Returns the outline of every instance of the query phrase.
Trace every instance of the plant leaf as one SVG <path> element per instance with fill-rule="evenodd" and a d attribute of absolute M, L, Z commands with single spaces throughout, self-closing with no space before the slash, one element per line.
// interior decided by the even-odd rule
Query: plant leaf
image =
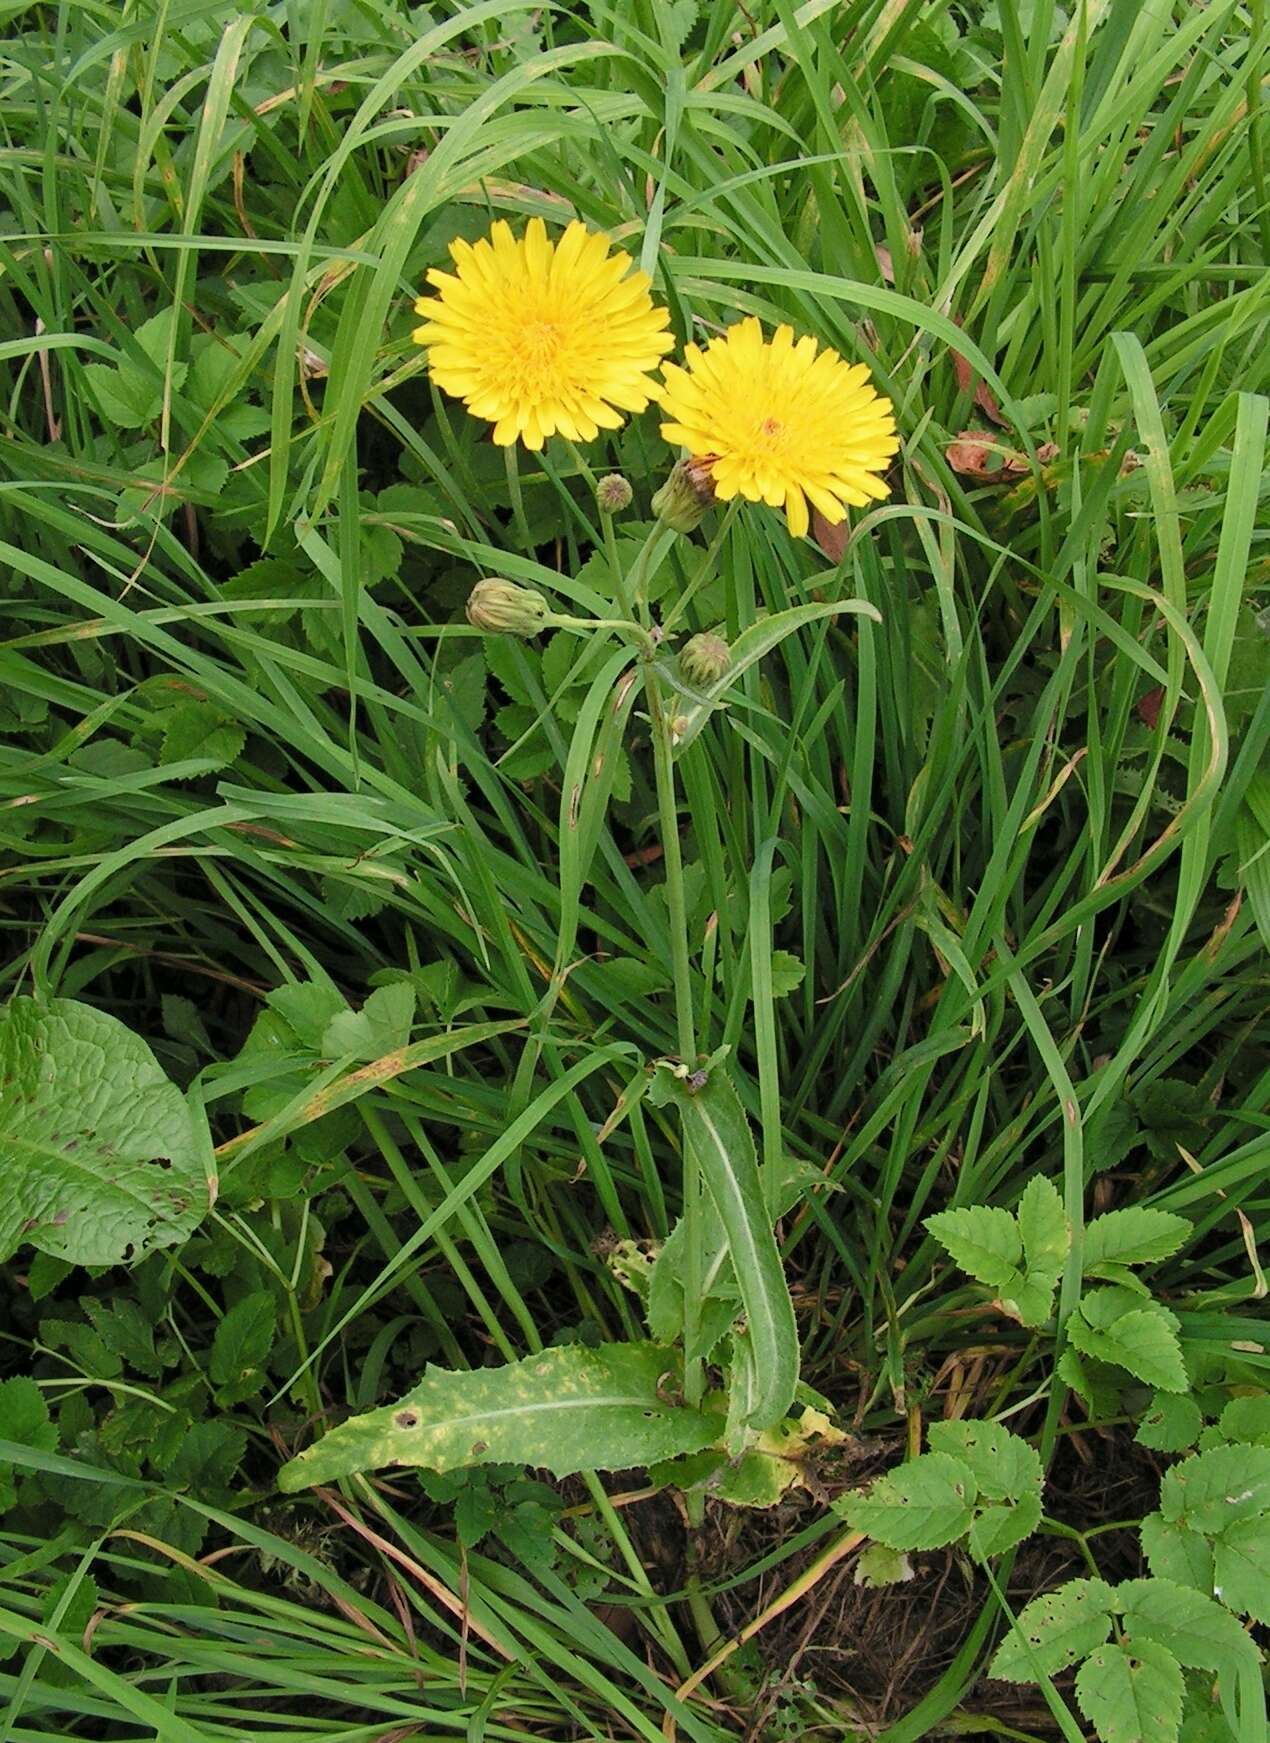
<path fill-rule="evenodd" d="M 722 1436 L 723 1418 L 673 1404 L 659 1390 L 672 1360 L 668 1351 L 652 1344 L 611 1344 L 592 1349 L 582 1345 L 560 1346 L 507 1365 L 462 1373 L 430 1368 L 419 1385 L 397 1403 L 351 1418 L 286 1465 L 278 1475 L 284 1493 L 388 1465 L 421 1466 L 441 1472 L 492 1462 L 542 1466 L 558 1477 L 584 1471 L 640 1466 L 704 1448 Z"/>
<path fill-rule="evenodd" d="M 0 1076 L 7 1086 L 0 1104 L 0 1260 L 8 1257 L 24 1242 L 76 1264 L 109 1266 L 185 1240 L 209 1208 L 209 1188 L 191 1111 L 177 1087 L 166 1078 L 146 1043 L 111 1015 L 69 999 L 38 1000 L 21 996 L 0 1013 Z"/>
<path fill-rule="evenodd" d="M 1124 1582 L 1116 1590 L 1116 1608 L 1122 1612 L 1126 1634 L 1133 1640 L 1149 1639 L 1167 1648 L 1183 1666 L 1229 1675 L 1237 1674 L 1241 1662 L 1255 1664 L 1259 1658 L 1255 1646 L 1235 1617 L 1213 1599 L 1167 1579 L 1153 1578 Z"/>
<path fill-rule="evenodd" d="M 1193 1446 L 1201 1431 L 1203 1419 L 1199 1407 L 1191 1396 L 1156 1391 L 1134 1437 L 1137 1443 L 1153 1450 L 1169 1452 L 1182 1452 Z"/>
<path fill-rule="evenodd" d="M 1111 1642 L 1096 1649 L 1078 1671 L 1074 1688 L 1079 1706 L 1104 1743 L 1174 1743 L 1180 1728 L 1184 1696 L 1184 1682 L 1180 1665 L 1167 1649 L 1149 1640 L 1135 1643 Z"/>
<path fill-rule="evenodd" d="M 1049 1180 L 1037 1174 L 1028 1182 L 1019 1201 L 1017 1217 L 1022 1243 L 1025 1273 L 1028 1279 L 1052 1287 L 1061 1277 L 1070 1246 L 1070 1229 L 1059 1192 Z"/>
<path fill-rule="evenodd" d="M 1192 1233 L 1192 1225 L 1185 1218 L 1153 1208 L 1136 1206 L 1108 1212 L 1091 1220 L 1085 1229 L 1082 1255 L 1085 1271 L 1089 1272 L 1103 1263 L 1140 1264 L 1169 1257 L 1178 1250 Z"/>
<path fill-rule="evenodd" d="M 1076 1579 L 1028 1603 L 1018 1617 L 1016 1629 L 1001 1642 L 988 1670 L 990 1676 L 1017 1682 L 1035 1682 L 1043 1675 L 1051 1677 L 1104 1644 L 1111 1629 L 1112 1588 L 1100 1579 Z"/>
<path fill-rule="evenodd" d="M 1224 1530 L 1213 1546 L 1214 1588 L 1217 1596 L 1231 1608 L 1265 1625 L 1270 1625 L 1270 1517 L 1238 1519 Z"/>
<path fill-rule="evenodd" d="M 929 1438 L 933 1450 L 954 1456 L 969 1467 L 975 1478 L 979 1496 L 986 1500 L 1019 1500 L 1026 1495 L 1041 1496 L 1042 1467 L 1039 1455 L 1027 1442 L 998 1424 L 974 1420 L 937 1422 L 930 1426 Z"/>
<path fill-rule="evenodd" d="M 660 1091 L 680 1109 L 685 1139 L 700 1167 L 709 1194 L 724 1229 L 751 1339 L 757 1383 L 746 1420 L 750 1427 L 769 1428 L 785 1415 L 793 1400 L 798 1377 L 800 1355 L 797 1329 L 785 1274 L 771 1226 L 759 1173 L 753 1133 L 737 1092 L 720 1061 L 709 1072 L 705 1086 L 693 1087 L 673 1068 L 662 1066 Z"/>
<path fill-rule="evenodd" d="M 1270 1514 L 1270 1448 L 1241 1445 L 1218 1446 L 1187 1459 L 1169 1469 L 1161 1483 L 1160 1510 L 1167 1521 L 1180 1521 L 1205 1536 L 1214 1537 L 1223 1532 L 1234 1520 Z"/>
<path fill-rule="evenodd" d="M 1142 1545 L 1152 1575 L 1199 1591 L 1206 1597 L 1212 1595 L 1214 1583 L 1213 1552 L 1208 1541 L 1179 1521 L 1168 1521 L 1157 1512 L 1144 1517 L 1140 1529 Z"/>
<path fill-rule="evenodd" d="M 1042 1512 L 1040 1494 L 1028 1492 L 1017 1501 L 1006 1504 L 995 1503 L 978 1510 L 969 1533 L 969 1544 L 973 1553 L 984 1560 L 1003 1553 L 1032 1535 L 1040 1523 Z"/>
<path fill-rule="evenodd" d="M 1016 1276 L 1023 1249 L 1018 1224 L 1010 1213 L 998 1207 L 976 1206 L 945 1210 L 925 1219 L 924 1227 L 944 1246 L 958 1267 L 984 1285 L 996 1289 L 1007 1285 Z"/>
<path fill-rule="evenodd" d="M 1070 1340 L 1080 1352 L 1123 1367 L 1137 1378 L 1159 1390 L 1183 1393 L 1187 1388 L 1187 1378 L 1177 1334 L 1177 1320 L 1157 1303 L 1122 1311 L 1119 1299 L 1112 1309 L 1106 1298 L 1112 1295 L 1130 1301 L 1136 1299 L 1126 1290 L 1102 1290 L 1082 1301 L 1080 1313 L 1072 1316 L 1067 1327 Z M 1104 1321 L 1104 1325 L 1091 1324 L 1091 1319 Z"/>
<path fill-rule="evenodd" d="M 964 1535 L 970 1527 L 977 1490 L 973 1473 L 961 1460 L 941 1452 L 926 1453 L 876 1480 L 867 1495 L 846 1496 L 840 1506 L 851 1527 L 896 1550 L 931 1549 L 941 1547 Z"/>

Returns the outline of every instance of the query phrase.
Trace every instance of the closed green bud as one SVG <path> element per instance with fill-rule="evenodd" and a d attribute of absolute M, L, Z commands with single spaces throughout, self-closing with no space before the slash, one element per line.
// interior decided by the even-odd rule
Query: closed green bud
<path fill-rule="evenodd" d="M 731 653 L 727 642 L 718 634 L 710 632 L 695 634 L 685 644 L 679 654 L 680 669 L 689 683 L 702 688 L 712 685 L 724 677 L 731 665 Z"/>
<path fill-rule="evenodd" d="M 532 637 L 545 626 L 551 616 L 545 597 L 535 590 L 524 588 L 504 579 L 488 578 L 477 583 L 467 600 L 466 612 L 469 622 L 484 633 L 507 634 L 522 637 Z"/>
<path fill-rule="evenodd" d="M 619 474 L 609 474 L 599 480 L 596 489 L 597 506 L 604 515 L 614 515 L 624 511 L 631 503 L 633 496 L 632 488 L 626 478 Z"/>
<path fill-rule="evenodd" d="M 666 481 L 652 498 L 652 509 L 659 521 L 681 534 L 687 534 L 695 530 L 715 497 L 711 471 L 713 457 L 682 459 L 676 463 Z"/>

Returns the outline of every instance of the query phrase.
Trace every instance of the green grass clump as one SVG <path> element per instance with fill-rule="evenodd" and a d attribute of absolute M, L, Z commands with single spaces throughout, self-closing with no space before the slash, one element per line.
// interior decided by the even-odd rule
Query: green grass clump
<path fill-rule="evenodd" d="M 0 1267 L 0 1739 L 359 1739 L 827 1735 L 1060 1734 L 1143 1723 L 1120 1652 L 1145 1625 L 1140 1592 L 1077 1673 L 1046 1659 L 1032 1704 L 984 1676 L 1018 1612 L 1067 1578 L 1179 1583 L 1165 1462 L 1264 1447 L 1270 700 L 1264 523 L 1269 297 L 1263 6 L 860 3 L 284 0 L 254 9 L 131 1 L 6 7 L 0 57 L 0 917 L 4 998 L 78 1001 L 142 1036 L 191 1109 L 188 1168 L 216 1186 L 132 1264 L 77 1263 L 19 1243 Z M 612 732 L 611 793 L 575 839 L 571 790 L 629 655 L 615 631 L 482 638 L 462 610 L 478 577 L 508 576 L 574 619 L 609 618 L 671 459 L 653 410 L 585 450 L 505 451 L 430 382 L 410 334 L 423 274 L 497 218 L 585 219 L 642 262 L 683 343 L 747 313 L 809 333 L 872 369 L 904 436 L 888 501 L 818 545 L 756 506 L 656 546 L 650 606 L 678 637 L 719 629 L 733 645 L 776 612 L 827 605 L 745 671 L 678 759 L 671 831 L 642 694 Z M 703 1055 L 724 1047 L 764 1180 L 800 1184 L 776 1225 L 808 1387 L 856 1444 L 823 1451 L 774 1514 L 722 1510 L 683 1471 L 550 1482 L 515 1465 L 403 1473 L 282 1497 L 276 1473 L 327 1428 L 409 1392 L 429 1364 L 461 1371 L 647 1335 L 612 1250 L 646 1262 L 685 1212 L 679 1119 L 645 1092 L 652 1060 L 679 1054 L 685 994 Z M 834 1633 L 831 1582 L 883 1516 L 840 1496 L 962 1417 L 1027 1440 L 1049 1477 L 1036 1544 L 1076 1546 L 1064 1571 L 1024 1547 L 950 1550 L 970 1572 L 971 1610 L 892 1686 Z M 1161 1738 L 1225 1670 L 1159 1638 L 1144 1647 Z M 1064 1475 L 1088 1452 L 1133 1466 L 1127 1511 L 1063 1511 Z M 1226 1634 L 1234 1695 L 1202 1710 L 1213 1740 L 1249 1736 L 1248 1650 Z M 11 1201 L 30 1133 L 0 1095 L 0 1191 Z M 592 483 L 617 470 L 635 494 L 606 537 Z M 939 1616 L 938 1567 L 918 1552 L 914 1629 Z M 129 1101 L 120 1060 L 105 1044 L 95 1081 Z M 1210 1551 L 1242 1555 L 1259 1522 Z"/>

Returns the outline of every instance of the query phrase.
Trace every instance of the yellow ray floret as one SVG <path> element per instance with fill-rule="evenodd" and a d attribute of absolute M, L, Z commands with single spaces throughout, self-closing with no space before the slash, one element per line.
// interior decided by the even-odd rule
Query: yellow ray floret
<path fill-rule="evenodd" d="M 859 506 L 889 494 L 880 477 L 899 447 L 891 401 L 875 392 L 864 365 L 852 365 L 808 335 L 796 341 L 790 326 L 780 324 L 767 342 L 757 319 L 745 318 L 702 348 L 689 343 L 684 352 L 685 366 L 663 363 L 662 436 L 700 458 L 710 457 L 715 496 L 727 500 L 739 495 L 785 510 L 791 534 L 801 538 L 809 528 L 809 503 L 834 525 L 844 519 L 844 504 Z"/>
<path fill-rule="evenodd" d="M 542 219 L 532 219 L 518 241 L 505 221 L 495 222 L 487 239 L 451 243 L 454 273 L 431 269 L 426 276 L 437 295 L 421 297 L 414 307 L 423 320 L 412 337 L 427 350 L 429 373 L 437 385 L 493 425 L 493 441 L 506 447 L 519 440 L 535 451 L 554 433 L 585 443 L 595 439 L 599 430 L 620 428 L 627 413 L 643 411 L 658 390 L 649 375 L 673 344 L 667 311 L 652 303 L 649 279 L 624 252 L 613 252 L 608 238 L 573 220 L 556 243 L 548 239 Z"/>

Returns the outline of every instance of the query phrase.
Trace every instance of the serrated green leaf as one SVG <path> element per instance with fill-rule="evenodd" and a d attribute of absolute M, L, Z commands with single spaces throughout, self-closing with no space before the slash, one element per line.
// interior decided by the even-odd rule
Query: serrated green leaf
<path fill-rule="evenodd" d="M 968 1539 L 971 1550 L 982 1560 L 997 1556 L 1028 1538 L 1036 1531 L 1042 1516 L 1040 1494 L 1026 1493 L 1018 1501 L 1006 1504 L 994 1503 L 977 1511 Z"/>
<path fill-rule="evenodd" d="M 119 366 L 88 364 L 83 371 L 86 383 L 103 419 L 108 423 L 122 429 L 140 428 L 157 417 L 162 405 L 162 385 L 137 367 L 126 361 Z"/>
<path fill-rule="evenodd" d="M 241 755 L 247 738 L 244 729 L 212 703 L 191 701 L 163 711 L 161 718 L 164 729 L 159 760 L 162 767 L 193 759 L 205 760 L 215 767 L 225 767 Z"/>
<path fill-rule="evenodd" d="M 1188 1383 L 1180 1346 L 1175 1317 L 1157 1303 L 1124 1311 L 1123 1300 L 1136 1300 L 1127 1290 L 1102 1290 L 1082 1300 L 1080 1311 L 1069 1319 L 1067 1330 L 1071 1343 L 1082 1353 L 1120 1366 L 1148 1385 L 1169 1392 L 1185 1392 Z M 1113 1304 L 1107 1298 L 1118 1297 Z"/>
<path fill-rule="evenodd" d="M 851 1527 L 897 1550 L 930 1549 L 941 1547 L 966 1534 L 971 1524 L 977 1489 L 972 1471 L 959 1459 L 942 1452 L 926 1453 L 876 1480 L 867 1494 L 844 1497 L 840 1506 Z"/>
<path fill-rule="evenodd" d="M 111 1305 L 89 1297 L 82 1297 L 79 1304 L 106 1346 L 125 1361 L 136 1372 L 151 1378 L 157 1378 L 163 1369 L 154 1349 L 153 1325 L 146 1317 L 138 1303 L 127 1297 L 121 1297 Z"/>
<path fill-rule="evenodd" d="M 277 987 L 265 996 L 269 1010 L 256 1020 L 242 1054 L 265 1052 L 290 1052 L 292 1036 L 305 1048 L 317 1053 L 321 1052 L 323 1037 L 329 1024 L 336 1015 L 349 1009 L 345 999 L 331 983 L 323 981 L 292 983 Z M 275 1012 L 292 1034 L 287 1035 L 267 1019 Z"/>
<path fill-rule="evenodd" d="M 166 1078 L 146 1043 L 114 1017 L 69 999 L 15 998 L 0 1015 L 0 1074 L 7 1086 L 0 1108 L 0 1260 L 25 1243 L 77 1264 L 107 1266 L 186 1240 L 208 1209 L 209 1191 L 201 1160 L 211 1141 L 200 1147 L 191 1111 L 177 1087 Z"/>
<path fill-rule="evenodd" d="M 1168 1521 L 1157 1512 L 1144 1517 L 1140 1529 L 1142 1545 L 1152 1575 L 1199 1591 L 1207 1597 L 1213 1593 L 1213 1554 L 1209 1542 L 1180 1521 Z"/>
<path fill-rule="evenodd" d="M 1028 1494 L 1041 1495 L 1042 1467 L 1039 1455 L 1028 1443 L 999 1424 L 971 1419 L 933 1423 L 928 1431 L 932 1450 L 950 1454 L 968 1466 L 975 1477 L 979 1496 L 987 1501 L 1018 1500 Z"/>
<path fill-rule="evenodd" d="M 1213 1547 L 1215 1593 L 1228 1607 L 1270 1626 L 1270 1516 L 1236 1520 L 1221 1532 Z"/>
<path fill-rule="evenodd" d="M 1178 1250 L 1192 1233 L 1192 1225 L 1184 1218 L 1151 1207 L 1129 1207 L 1108 1212 L 1091 1220 L 1086 1226 L 1082 1254 L 1084 1267 L 1087 1272 L 1104 1263 L 1139 1264 L 1169 1257 Z"/>
<path fill-rule="evenodd" d="M 998 1303 L 1002 1311 L 1022 1325 L 1033 1328 L 1046 1324 L 1053 1316 L 1055 1296 L 1054 1285 L 1046 1279 L 1026 1276 L 1016 1271 L 1013 1277 L 998 1289 Z"/>
<path fill-rule="evenodd" d="M 1042 1675 L 1053 1676 L 1104 1644 L 1111 1630 L 1112 1588 L 1100 1579 L 1077 1579 L 1028 1603 L 1019 1615 L 1016 1628 L 1002 1642 L 989 1666 L 989 1676 L 1017 1682 L 1036 1682 Z"/>
<path fill-rule="evenodd" d="M 1119 1405 L 1119 1385 L 1105 1365 L 1095 1359 L 1084 1360 L 1069 1344 L 1059 1359 L 1056 1369 L 1057 1376 L 1083 1400 L 1093 1420 L 1102 1420 L 1116 1415 Z"/>
<path fill-rule="evenodd" d="M 557 1476 L 647 1464 L 706 1448 L 721 1437 L 722 1417 L 676 1405 L 664 1395 L 670 1352 L 652 1344 L 611 1344 L 592 1349 L 576 1344 L 554 1348 L 512 1364 L 465 1373 L 429 1368 L 419 1386 L 397 1403 L 350 1419 L 281 1469 L 278 1482 L 284 1492 L 391 1465 L 423 1466 L 442 1472 L 474 1465 L 503 1462 L 545 1467 Z"/>
<path fill-rule="evenodd" d="M 1160 1510 L 1167 1521 L 1180 1521 L 1205 1536 L 1216 1537 L 1234 1520 L 1270 1514 L 1270 1449 L 1245 1445 L 1224 1445 L 1196 1454 L 1169 1469 L 1161 1483 Z"/>
<path fill-rule="evenodd" d="M 1116 1607 L 1122 1614 L 1126 1635 L 1132 1640 L 1150 1640 L 1166 1647 L 1183 1666 L 1229 1675 L 1236 1674 L 1241 1663 L 1257 1663 L 1257 1649 L 1234 1616 L 1211 1598 L 1167 1579 L 1153 1578 L 1122 1583 L 1116 1590 Z"/>
<path fill-rule="evenodd" d="M 1138 1443 L 1153 1450 L 1169 1452 L 1183 1452 L 1195 1444 L 1203 1424 L 1202 1413 L 1193 1398 L 1185 1394 L 1173 1394 L 1156 1391 L 1134 1437 Z"/>
<path fill-rule="evenodd" d="M 1175 1743 L 1180 1729 L 1184 1696 L 1184 1681 L 1178 1661 L 1163 1647 L 1147 1640 L 1136 1643 L 1113 1642 L 1097 1648 L 1076 1673 L 1075 1694 L 1081 1710 L 1105 1743 Z"/>
<path fill-rule="evenodd" d="M 799 958 L 787 950 L 777 949 L 771 953 L 771 972 L 773 996 L 777 998 L 788 996 L 798 989 L 805 977 L 805 966 Z"/>
<path fill-rule="evenodd" d="M 1223 1408 L 1218 1424 L 1221 1435 L 1229 1442 L 1270 1446 L 1270 1393 L 1260 1395 L 1234 1398 Z"/>
<path fill-rule="evenodd" d="M 1070 1229 L 1059 1192 L 1050 1181 L 1039 1175 L 1029 1181 L 1020 1198 L 1017 1217 L 1022 1244 L 1025 1275 L 1031 1281 L 1052 1287 L 1061 1278 L 1070 1246 Z"/>
<path fill-rule="evenodd" d="M 0 1382 L 0 1438 L 43 1451 L 54 1451 L 58 1442 L 58 1427 L 51 1422 L 42 1390 L 29 1376 L 17 1376 Z M 16 1503 L 17 1495 L 12 1466 L 0 1460 L 0 1517 Z"/>
<path fill-rule="evenodd" d="M 924 1226 L 945 1248 L 959 1267 L 982 1284 L 995 1289 L 1007 1284 L 1017 1275 L 1022 1252 L 1022 1243 L 1018 1224 L 1010 1213 L 998 1207 L 976 1206 L 943 1211 L 925 1219 Z"/>
<path fill-rule="evenodd" d="M 217 1387 L 233 1389 L 234 1397 L 224 1399 L 224 1403 L 238 1402 L 260 1390 L 266 1380 L 263 1368 L 278 1332 L 278 1311 L 273 1297 L 268 1291 L 257 1291 L 248 1295 L 234 1305 L 221 1320 L 214 1336 L 209 1366 L 210 1377 Z M 245 1383 L 251 1386 L 245 1394 L 241 1389 Z"/>
<path fill-rule="evenodd" d="M 366 999 L 360 1012 L 342 1011 L 332 1017 L 323 1034 L 321 1052 L 331 1057 L 350 1057 L 359 1061 L 375 1061 L 408 1044 L 415 1011 L 416 993 L 412 982 L 399 982 L 376 989 Z"/>

